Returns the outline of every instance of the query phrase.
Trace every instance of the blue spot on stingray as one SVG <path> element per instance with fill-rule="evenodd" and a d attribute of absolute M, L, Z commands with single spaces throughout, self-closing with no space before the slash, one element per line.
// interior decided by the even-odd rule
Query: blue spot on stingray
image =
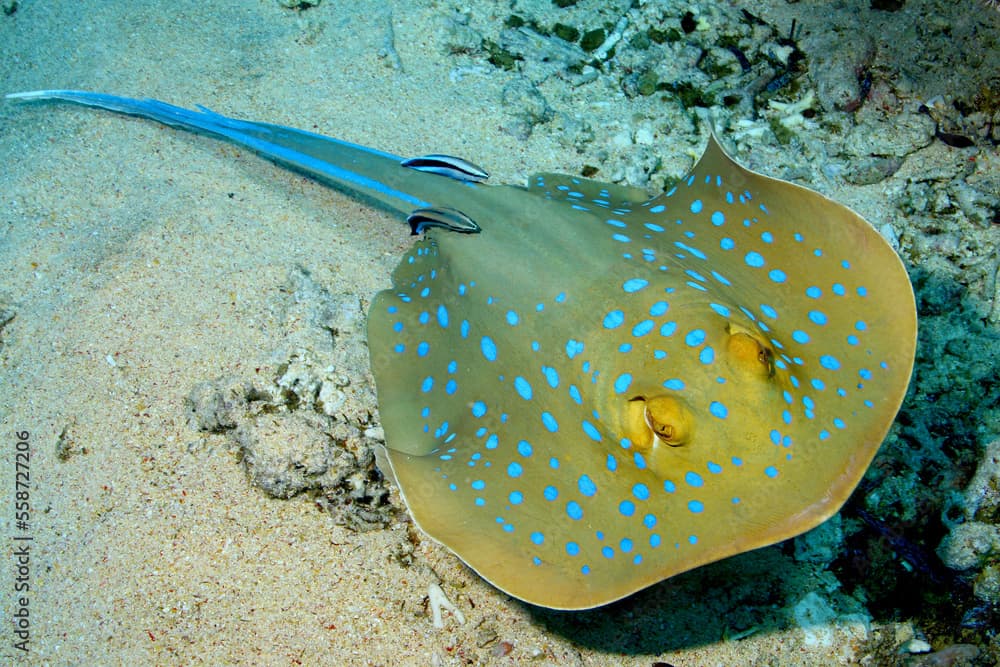
<path fill-rule="evenodd" d="M 773 466 L 767 466 L 764 471 L 767 476 L 771 478 L 774 478 L 778 476 L 778 470 Z"/>
<path fill-rule="evenodd" d="M 558 431 L 559 427 L 557 420 L 548 412 L 544 412 L 541 414 L 541 418 L 544 425 L 549 431 L 554 433 Z"/>
<path fill-rule="evenodd" d="M 668 303 L 664 301 L 658 301 L 651 306 L 649 310 L 649 314 L 654 317 L 661 316 L 666 313 L 669 307 Z"/>
<path fill-rule="evenodd" d="M 712 347 L 706 346 L 700 351 L 699 356 L 699 360 L 704 364 L 711 364 L 714 359 L 714 351 Z"/>
<path fill-rule="evenodd" d="M 703 207 L 702 201 L 700 199 L 696 199 L 691 203 L 690 208 L 691 213 L 700 213 Z"/>
<path fill-rule="evenodd" d="M 650 492 L 647 486 L 641 483 L 637 483 L 632 487 L 632 492 L 635 497 L 640 500 L 646 500 L 650 497 Z"/>
<path fill-rule="evenodd" d="M 627 391 L 632 381 L 632 375 L 628 373 L 623 373 L 614 381 L 614 386 L 616 393 L 623 393 Z"/>
<path fill-rule="evenodd" d="M 437 312 L 437 316 L 438 322 L 441 327 L 447 327 L 449 323 L 449 320 L 447 308 L 443 305 L 439 305 Z"/>
<path fill-rule="evenodd" d="M 778 269 L 774 269 L 769 272 L 769 277 L 773 282 L 777 283 L 781 283 L 785 282 L 786 278 L 786 274 L 782 271 Z"/>
<path fill-rule="evenodd" d="M 634 513 L 636 508 L 634 503 L 627 500 L 623 500 L 619 505 L 619 512 L 624 516 L 631 517 Z"/>
<path fill-rule="evenodd" d="M 520 477 L 523 471 L 522 467 L 519 463 L 515 462 L 511 462 L 507 468 L 507 473 L 511 478 L 515 478 Z"/>
<path fill-rule="evenodd" d="M 750 251 L 752 252 L 747 253 L 744 259 L 745 263 L 750 266 L 755 268 L 759 268 L 764 266 L 765 262 L 764 257 L 755 251 Z"/>
<path fill-rule="evenodd" d="M 417 352 L 418 356 L 423 357 L 427 355 L 429 351 L 429 345 L 427 342 L 423 341 L 418 344 L 417 348 Z"/>
<path fill-rule="evenodd" d="M 578 389 L 575 385 L 571 385 L 569 389 L 569 394 L 573 401 L 579 405 L 582 404 L 582 397 Z"/>
<path fill-rule="evenodd" d="M 688 509 L 693 513 L 699 513 L 703 512 L 704 508 L 703 503 L 697 500 L 692 500 L 688 502 Z"/>
<path fill-rule="evenodd" d="M 730 317 L 730 310 L 726 307 L 722 305 L 714 303 L 709 303 L 711 309 L 723 317 Z"/>
<path fill-rule="evenodd" d="M 777 319 L 778 314 L 774 308 L 767 304 L 761 304 L 760 308 L 763 313 L 768 317 L 772 319 Z"/>
<path fill-rule="evenodd" d="M 714 416 L 721 419 L 725 419 L 728 415 L 728 411 L 726 407 L 723 403 L 717 401 L 713 401 L 710 405 L 710 413 Z"/>
<path fill-rule="evenodd" d="M 567 515 L 574 520 L 579 520 L 583 517 L 583 512 L 581 506 L 575 501 L 571 501 L 567 503 L 566 508 Z"/>
<path fill-rule="evenodd" d="M 582 353 L 584 349 L 584 345 L 582 342 L 570 339 L 566 345 L 566 353 L 569 358 L 572 359 L 578 354 Z"/>
<path fill-rule="evenodd" d="M 460 334 L 463 339 L 468 337 L 469 333 L 470 326 L 468 320 L 463 320 L 460 325 Z"/>
<path fill-rule="evenodd" d="M 720 240 L 720 248 L 727 251 L 735 248 L 735 243 L 732 238 L 725 237 Z"/>
<path fill-rule="evenodd" d="M 661 336 L 666 337 L 671 337 L 676 330 L 677 326 L 676 322 L 671 321 L 663 324 L 660 328 L 659 332 Z"/>
<path fill-rule="evenodd" d="M 566 548 L 567 554 L 571 556 L 575 556 L 579 554 L 580 550 L 579 545 L 575 542 L 566 542 Z"/>
<path fill-rule="evenodd" d="M 632 335 L 635 337 L 640 337 L 646 335 L 655 327 L 655 323 L 651 320 L 644 320 L 635 325 L 632 330 Z"/>
<path fill-rule="evenodd" d="M 584 474 L 578 479 L 578 488 L 581 493 L 586 496 L 591 497 L 595 495 L 597 491 L 597 488 L 595 484 L 588 476 Z"/>
<path fill-rule="evenodd" d="M 809 319 L 815 324 L 822 326 L 827 323 L 826 313 L 818 310 L 809 310 Z"/>
<path fill-rule="evenodd" d="M 447 394 L 452 395 L 457 391 L 457 382 L 453 379 L 449 379 L 446 385 L 445 389 Z"/>
<path fill-rule="evenodd" d="M 493 340 L 488 336 L 484 336 L 481 341 L 481 349 L 484 356 L 488 361 L 492 362 L 496 360 L 497 356 L 497 349 Z"/>
<path fill-rule="evenodd" d="M 543 544 L 544 540 L 544 535 L 539 532 L 533 532 L 530 536 L 531 541 L 535 544 L 539 545 Z"/>
<path fill-rule="evenodd" d="M 433 376 L 428 376 L 422 381 L 421 388 L 422 392 L 426 393 L 431 391 L 433 387 Z"/>
<path fill-rule="evenodd" d="M 584 419 L 582 422 L 582 427 L 585 433 L 594 441 L 599 442 L 603 439 L 598 429 L 594 425 Z"/>
<path fill-rule="evenodd" d="M 692 471 L 688 471 L 685 475 L 685 480 L 690 486 L 695 487 L 701 487 L 704 482 L 700 475 Z"/>
<path fill-rule="evenodd" d="M 801 344 L 805 344 L 809 342 L 810 338 L 804 331 L 798 330 L 792 331 L 792 337 L 796 342 Z"/>
<path fill-rule="evenodd" d="M 509 494 L 508 499 L 512 505 L 517 505 L 523 503 L 523 493 L 519 491 L 514 491 Z"/>
<path fill-rule="evenodd" d="M 706 335 L 704 331 L 700 329 L 692 329 L 685 337 L 685 342 L 688 346 L 695 347 L 702 344 L 705 341 Z"/>
<path fill-rule="evenodd" d="M 805 291 L 806 295 L 811 298 L 816 299 L 820 298 L 822 295 L 822 291 L 819 287 L 815 286 L 810 286 Z"/>
<path fill-rule="evenodd" d="M 608 453 L 606 461 L 606 467 L 609 471 L 613 472 L 617 470 L 618 464 L 617 459 L 612 455 Z"/>
<path fill-rule="evenodd" d="M 732 285 L 728 278 L 723 275 L 717 271 L 712 271 L 712 277 L 714 278 L 724 285 Z"/>
<path fill-rule="evenodd" d="M 515 311 L 511 310 L 506 312 L 506 320 L 508 324 L 512 326 L 516 326 L 519 322 L 519 316 Z"/>
<path fill-rule="evenodd" d="M 610 547 L 604 546 L 601 551 L 603 556 L 608 559 L 612 559 L 614 556 L 614 550 Z"/>
<path fill-rule="evenodd" d="M 471 411 L 474 417 L 480 418 L 487 413 L 487 407 L 485 403 L 481 401 L 475 401 L 472 406 Z"/>
<path fill-rule="evenodd" d="M 545 487 L 543 491 L 543 497 L 548 501 L 555 501 L 558 497 L 558 491 L 556 487 L 550 485 Z"/>
<path fill-rule="evenodd" d="M 532 387 L 523 377 L 517 376 L 514 381 L 514 387 L 518 394 L 525 400 L 531 400 L 533 395 Z"/>
<path fill-rule="evenodd" d="M 623 284 L 622 289 L 627 293 L 634 293 L 648 286 L 648 281 L 644 279 L 634 278 L 628 280 Z"/>
<path fill-rule="evenodd" d="M 603 321 L 604 328 L 609 329 L 614 329 L 621 325 L 624 321 L 624 313 L 620 309 L 608 312 Z"/>
<path fill-rule="evenodd" d="M 839 370 L 840 366 L 840 363 L 838 359 L 830 355 L 824 355 L 820 357 L 820 365 L 829 370 Z"/>
<path fill-rule="evenodd" d="M 543 366 L 541 370 L 551 388 L 557 388 L 559 384 L 559 378 L 558 373 L 553 367 Z"/>
<path fill-rule="evenodd" d="M 517 451 L 521 456 L 526 458 L 531 456 L 533 452 L 533 448 L 529 442 L 525 440 L 519 440 L 517 447 Z"/>
<path fill-rule="evenodd" d="M 668 389 L 678 391 L 682 390 L 686 387 L 682 380 L 676 378 L 672 378 L 664 382 L 663 386 Z"/>

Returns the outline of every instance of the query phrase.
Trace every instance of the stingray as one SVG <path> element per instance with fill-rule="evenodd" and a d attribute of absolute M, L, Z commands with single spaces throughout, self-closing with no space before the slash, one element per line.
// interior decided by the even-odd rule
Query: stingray
<path fill-rule="evenodd" d="M 839 509 L 865 472 L 901 405 L 913 366 L 916 332 L 914 296 L 904 268 L 894 251 L 861 216 L 813 191 L 746 170 L 728 157 L 713 135 L 693 170 L 672 189 L 650 199 L 638 190 L 564 175 L 538 174 L 525 187 L 486 185 L 487 172 L 463 159 L 433 153 L 408 159 L 288 127 L 233 119 L 199 106 L 197 112 L 159 102 L 74 91 L 41 91 L 10 96 L 28 100 L 57 99 L 139 116 L 235 142 L 281 164 L 400 212 L 420 236 L 392 274 L 392 288 L 378 293 L 369 308 L 368 339 L 386 445 L 379 465 L 397 484 L 417 525 L 498 588 L 528 603 L 556 609 L 587 609 L 608 603 L 689 569 L 798 535 L 822 523 Z"/>

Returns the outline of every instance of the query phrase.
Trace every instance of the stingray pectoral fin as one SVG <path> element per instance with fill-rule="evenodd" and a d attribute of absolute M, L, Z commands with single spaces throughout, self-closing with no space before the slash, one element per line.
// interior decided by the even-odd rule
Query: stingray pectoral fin
<path fill-rule="evenodd" d="M 581 177 L 547 172 L 532 175 L 528 180 L 529 189 L 553 198 L 561 199 L 571 197 L 587 204 L 596 203 L 612 208 L 624 205 L 632 205 L 649 200 L 649 194 L 642 189 L 618 184 L 605 183 Z"/>

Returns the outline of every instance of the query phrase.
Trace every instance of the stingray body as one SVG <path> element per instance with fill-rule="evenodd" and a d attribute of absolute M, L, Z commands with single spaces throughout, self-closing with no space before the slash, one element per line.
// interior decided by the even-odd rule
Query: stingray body
<path fill-rule="evenodd" d="M 70 91 L 42 91 L 17 97 L 64 100 L 141 116 L 234 141 L 324 182 L 357 192 L 410 216 L 414 229 L 425 231 L 393 273 L 393 288 L 377 294 L 369 314 L 368 337 L 390 467 L 416 523 L 497 587 L 525 601 L 552 608 L 581 609 L 605 604 L 685 570 L 803 533 L 835 513 L 862 477 L 901 404 L 913 364 L 916 327 L 914 299 L 904 268 L 890 246 L 859 215 L 810 190 L 748 171 L 730 159 L 712 137 L 700 161 L 677 187 L 650 200 L 630 189 L 563 176 L 538 175 L 525 187 L 483 185 L 484 171 L 458 159 L 431 155 L 413 161 L 307 132 L 175 107 L 160 102 Z"/>

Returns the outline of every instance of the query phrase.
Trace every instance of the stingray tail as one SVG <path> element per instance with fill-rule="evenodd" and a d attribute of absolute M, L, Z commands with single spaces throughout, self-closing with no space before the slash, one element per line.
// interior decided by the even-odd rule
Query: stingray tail
<path fill-rule="evenodd" d="M 399 156 L 317 134 L 278 125 L 230 118 L 202 106 L 190 110 L 153 99 L 137 99 L 106 94 L 72 90 L 42 90 L 10 94 L 6 98 L 26 101 L 59 100 L 150 119 L 170 126 L 227 140 L 250 149 L 269 159 L 327 184 L 373 200 L 393 210 L 409 215 L 416 210 L 437 210 L 434 202 L 420 195 L 439 195 L 444 187 L 454 187 L 457 183 L 441 183 L 450 180 L 428 169 L 408 168 L 407 161 Z"/>

